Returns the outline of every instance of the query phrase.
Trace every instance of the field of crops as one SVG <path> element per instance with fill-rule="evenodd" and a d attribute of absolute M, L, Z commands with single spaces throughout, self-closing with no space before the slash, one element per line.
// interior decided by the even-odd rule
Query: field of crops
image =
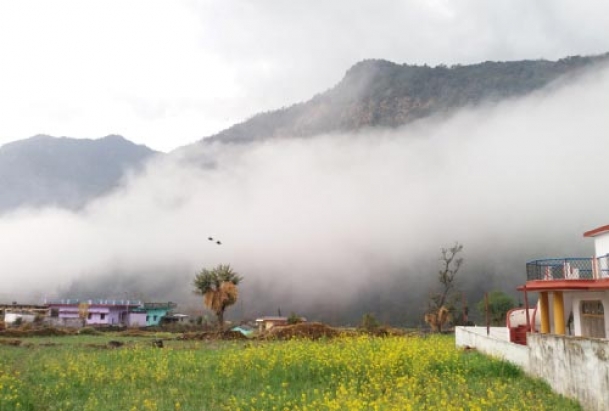
<path fill-rule="evenodd" d="M 545 384 L 526 378 L 518 368 L 471 352 L 454 349 L 454 338 L 447 336 L 413 337 L 347 337 L 321 341 L 300 340 L 261 342 L 169 342 L 162 348 L 154 348 L 148 341 L 130 342 L 115 350 L 94 344 L 95 336 L 79 337 L 65 337 L 52 345 L 31 343 L 17 347 L 0 345 L 0 410 L 152 411 L 157 410 L 311 410 L 518 410 L 581 410 L 577 404 L 552 393 Z"/>

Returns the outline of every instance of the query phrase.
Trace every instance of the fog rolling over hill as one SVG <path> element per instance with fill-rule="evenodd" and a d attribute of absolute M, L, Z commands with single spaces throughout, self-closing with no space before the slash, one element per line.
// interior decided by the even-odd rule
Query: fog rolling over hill
<path fill-rule="evenodd" d="M 609 193 L 601 188 L 609 144 L 606 133 L 609 128 L 609 69 L 601 64 L 575 77 L 518 97 L 479 103 L 397 127 L 371 127 L 298 138 L 254 138 L 247 144 L 223 144 L 213 139 L 149 161 L 143 171 L 106 196 L 99 197 L 79 211 L 40 208 L 0 217 L 0 250 L 8 250 L 0 260 L 0 272 L 19 273 L 3 280 L 2 292 L 25 297 L 130 295 L 150 299 L 170 299 L 184 306 L 203 306 L 192 293 L 191 279 L 199 269 L 227 262 L 245 278 L 240 288 L 241 301 L 227 312 L 234 317 L 296 312 L 310 318 L 339 323 L 354 323 L 366 312 L 372 312 L 383 321 L 411 325 L 421 321 L 428 293 L 436 282 L 440 249 L 460 241 L 465 247 L 458 287 L 466 292 L 472 306 L 484 291 L 500 288 L 508 292 L 525 280 L 524 264 L 528 259 L 592 254 L 593 246 L 580 236 L 585 230 L 608 223 Z M 221 247 L 207 240 L 208 235 L 223 240 Z"/>
<path fill-rule="evenodd" d="M 79 209 L 93 199 L 108 193 L 118 185 L 128 172 L 134 172 L 140 169 L 146 161 L 158 153 L 144 146 L 136 145 L 119 136 L 111 135 L 97 140 L 58 138 L 43 135 L 39 135 L 28 139 L 11 143 L 0 147 L 0 212 L 4 212 L 22 207 L 40 207 L 51 206 L 72 209 Z"/>
<path fill-rule="evenodd" d="M 330 133 L 356 132 L 369 128 L 396 128 L 433 115 L 445 115 L 465 107 L 491 103 L 525 95 L 545 87 L 558 80 L 567 81 L 580 74 L 584 69 L 609 60 L 609 54 L 586 57 L 575 56 L 556 61 L 536 60 L 531 61 L 487 62 L 473 65 L 439 66 L 434 67 L 399 64 L 383 60 L 368 60 L 357 63 L 348 70 L 342 81 L 333 88 L 316 96 L 309 101 L 278 110 L 259 114 L 246 121 L 203 140 L 203 142 L 247 142 L 261 139 L 278 138 L 306 137 Z"/>

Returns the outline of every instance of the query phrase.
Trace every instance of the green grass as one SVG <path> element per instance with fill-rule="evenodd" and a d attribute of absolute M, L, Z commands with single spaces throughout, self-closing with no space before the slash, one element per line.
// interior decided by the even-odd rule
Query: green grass
<path fill-rule="evenodd" d="M 546 384 L 528 378 L 515 366 L 485 357 L 474 352 L 462 352 L 454 348 L 454 339 L 449 336 L 424 338 L 406 337 L 377 338 L 363 337 L 321 341 L 247 342 L 227 342 L 167 341 L 163 349 L 151 347 L 151 337 L 129 337 L 105 334 L 24 339 L 25 347 L 0 346 L 0 411 L 25 410 L 47 411 L 72 410 L 84 411 L 193 410 L 433 410 L 581 410 L 577 404 L 552 393 Z M 122 340 L 126 345 L 117 349 L 104 348 L 109 340 Z"/>

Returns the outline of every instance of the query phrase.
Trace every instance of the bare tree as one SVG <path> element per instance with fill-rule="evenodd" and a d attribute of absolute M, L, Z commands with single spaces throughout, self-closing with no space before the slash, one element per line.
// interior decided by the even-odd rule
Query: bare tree
<path fill-rule="evenodd" d="M 451 320 L 453 308 L 453 296 L 455 289 L 455 278 L 463 262 L 463 258 L 458 257 L 464 246 L 456 242 L 454 246 L 448 249 L 444 248 L 441 249 L 441 268 L 438 273 L 438 280 L 440 284 L 440 292 L 430 293 L 429 306 L 424 319 L 431 327 L 433 331 L 441 332 L 443 326 Z"/>

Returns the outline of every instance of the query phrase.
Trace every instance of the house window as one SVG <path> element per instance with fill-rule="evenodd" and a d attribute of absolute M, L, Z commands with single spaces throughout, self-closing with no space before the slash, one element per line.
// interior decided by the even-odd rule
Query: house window
<path fill-rule="evenodd" d="M 595 300 L 593 301 L 582 301 L 580 306 L 581 314 L 581 322 L 582 336 L 596 338 L 605 338 L 605 327 L 604 308 L 601 300 Z"/>
<path fill-rule="evenodd" d="M 88 313 L 87 317 L 89 320 L 92 319 L 92 313 Z"/>
<path fill-rule="evenodd" d="M 157 315 L 154 315 L 153 317 L 153 321 L 157 321 Z"/>
<path fill-rule="evenodd" d="M 603 305 L 601 301 L 583 301 L 581 307 L 582 311 L 582 315 L 587 316 L 604 316 L 604 310 Z"/>
<path fill-rule="evenodd" d="M 146 317 L 146 321 L 149 322 L 150 321 L 150 317 L 148 314 Z"/>
<path fill-rule="evenodd" d="M 100 314 L 100 318 L 101 320 L 105 320 L 106 313 L 105 315 L 105 313 L 101 313 L 103 314 Z"/>
<path fill-rule="evenodd" d="M 59 310 L 56 308 L 52 308 L 50 312 L 50 316 L 53 317 L 59 317 Z"/>

